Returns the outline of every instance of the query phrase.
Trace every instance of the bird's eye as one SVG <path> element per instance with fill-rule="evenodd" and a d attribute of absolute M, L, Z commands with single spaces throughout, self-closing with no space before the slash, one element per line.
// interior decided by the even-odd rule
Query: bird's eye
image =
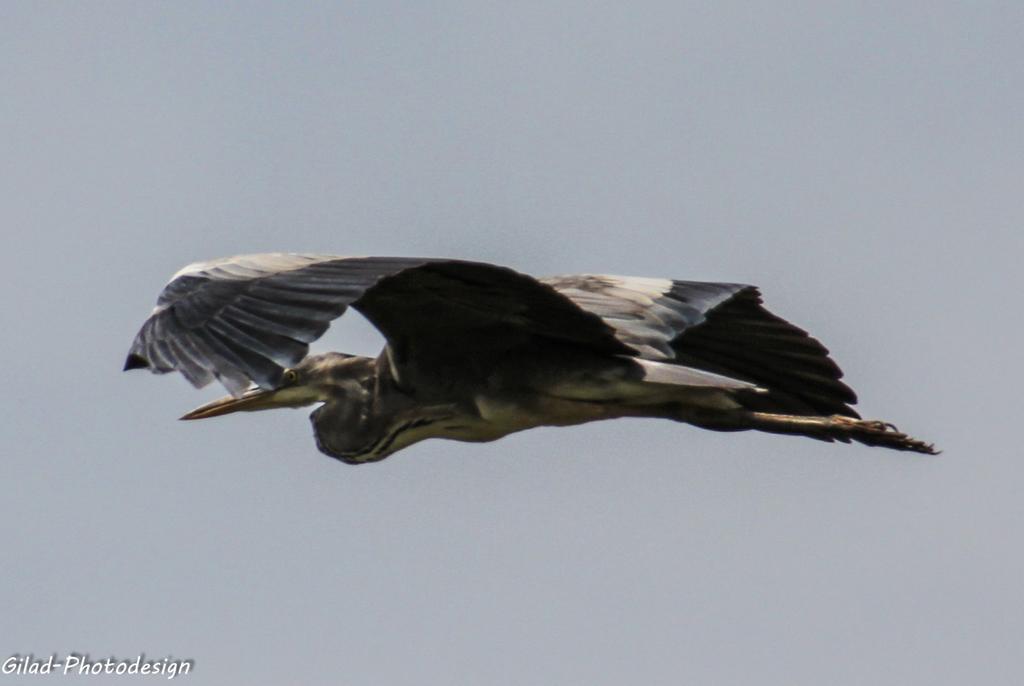
<path fill-rule="evenodd" d="M 296 371 L 292 369 L 286 369 L 283 373 L 283 379 L 286 383 L 291 384 L 295 384 L 298 380 L 298 375 Z"/>

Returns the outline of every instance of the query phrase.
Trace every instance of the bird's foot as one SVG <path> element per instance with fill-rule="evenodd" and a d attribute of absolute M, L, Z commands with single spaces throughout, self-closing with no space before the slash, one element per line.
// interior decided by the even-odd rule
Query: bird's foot
<path fill-rule="evenodd" d="M 913 438 L 899 431 L 895 425 L 891 423 L 877 420 L 862 420 L 839 415 L 835 415 L 829 418 L 829 425 L 842 433 L 859 442 L 870 445 L 934 455 L 939 453 L 932 444 Z"/>

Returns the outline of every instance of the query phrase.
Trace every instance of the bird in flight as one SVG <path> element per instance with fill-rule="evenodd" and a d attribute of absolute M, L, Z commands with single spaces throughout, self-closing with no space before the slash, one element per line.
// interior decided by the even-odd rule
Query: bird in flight
<path fill-rule="evenodd" d="M 275 253 L 233 257 L 191 264 L 172 276 L 131 346 L 124 369 L 148 368 L 154 373 L 180 372 L 197 388 L 218 379 L 232 395 L 195 408 L 181 419 L 201 419 L 235 412 L 318 405 L 311 415 L 317 446 L 324 453 L 351 465 L 378 461 L 428 437 L 483 442 L 537 426 L 562 426 L 623 417 L 659 417 L 718 431 L 754 430 L 933 454 L 934 446 L 905 435 L 887 422 L 862 420 L 852 406 L 857 400 L 823 344 L 764 308 L 758 289 L 749 285 L 586 274 L 536 278 L 497 265 L 450 259 Z M 386 345 L 376 359 L 337 352 L 308 356 L 308 346 L 351 306 L 364 315 L 385 337 Z"/>

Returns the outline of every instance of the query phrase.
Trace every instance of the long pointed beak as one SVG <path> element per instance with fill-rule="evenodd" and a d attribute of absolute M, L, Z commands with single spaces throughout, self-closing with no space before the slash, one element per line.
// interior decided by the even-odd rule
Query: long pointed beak
<path fill-rule="evenodd" d="M 248 390 L 240 397 L 227 396 L 210 402 L 194 409 L 179 418 L 185 420 L 201 419 L 219 416 L 240 411 L 253 411 L 276 408 L 282 405 L 275 400 L 279 391 L 258 388 Z"/>

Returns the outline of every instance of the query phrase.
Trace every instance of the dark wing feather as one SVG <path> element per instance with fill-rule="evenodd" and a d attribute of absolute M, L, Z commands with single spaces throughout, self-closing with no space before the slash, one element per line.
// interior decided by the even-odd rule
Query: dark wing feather
<path fill-rule="evenodd" d="M 754 381 L 770 390 L 769 395 L 750 399 L 751 409 L 806 414 L 859 416 L 850 406 L 857 402 L 856 394 L 841 379 L 843 375 L 825 347 L 805 331 L 776 316 L 764 308 L 758 289 L 749 287 L 708 313 L 703 325 L 684 332 L 674 343 L 679 362 L 741 379 Z"/>
<path fill-rule="evenodd" d="M 840 381 L 843 373 L 828 355 L 828 350 L 803 330 L 766 311 L 756 288 L 740 284 L 695 282 L 598 275 L 552 277 L 544 280 L 583 308 L 600 316 L 615 329 L 615 336 L 638 352 L 642 358 L 672 362 L 756 384 L 770 392 L 749 395 L 751 409 L 800 414 L 838 414 L 858 416 L 849 406 L 857 401 L 854 392 Z"/>
<path fill-rule="evenodd" d="M 158 298 L 158 306 L 140 330 L 130 350 L 125 369 L 147 367 L 158 373 L 181 371 L 197 388 L 217 377 L 236 396 L 252 383 L 268 388 L 278 387 L 284 367 L 299 362 L 308 352 L 308 344 L 324 333 L 332 320 L 342 315 L 349 306 L 355 307 L 382 331 L 400 364 L 414 357 L 420 369 L 438 369 L 451 362 L 483 375 L 501 352 L 531 336 L 575 344 L 608 354 L 628 354 L 632 352 L 597 315 L 584 311 L 546 284 L 506 268 L 474 262 L 420 258 L 351 258 L 325 255 L 267 254 L 235 257 L 190 265 L 174 276 Z"/>
<path fill-rule="evenodd" d="M 352 304 L 385 335 L 402 382 L 416 387 L 440 390 L 463 383 L 483 384 L 495 365 L 516 348 L 523 352 L 539 339 L 607 355 L 633 355 L 633 349 L 616 337 L 614 328 L 600 317 L 585 310 L 546 283 L 506 268 L 487 264 L 456 261 L 438 261 L 390 275 Z"/>

